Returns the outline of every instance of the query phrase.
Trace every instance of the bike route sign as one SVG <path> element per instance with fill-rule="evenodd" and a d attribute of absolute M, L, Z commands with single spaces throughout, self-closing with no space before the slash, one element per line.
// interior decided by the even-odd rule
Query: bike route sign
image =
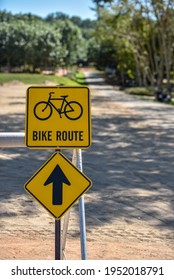
<path fill-rule="evenodd" d="M 36 172 L 26 183 L 24 187 L 27 192 L 33 197 L 56 219 L 60 219 L 73 204 L 91 187 L 92 183 L 88 177 L 78 169 L 61 153 L 54 153 Z"/>
<path fill-rule="evenodd" d="M 27 90 L 26 111 L 25 140 L 26 146 L 30 148 L 43 148 L 41 149 L 50 148 L 88 148 L 91 144 L 91 124 L 90 101 L 90 93 L 88 87 L 29 87 Z"/>

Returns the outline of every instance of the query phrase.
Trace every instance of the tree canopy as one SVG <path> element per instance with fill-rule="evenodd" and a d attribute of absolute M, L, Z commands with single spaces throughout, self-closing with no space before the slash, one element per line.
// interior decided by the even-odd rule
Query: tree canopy
<path fill-rule="evenodd" d="M 72 20 L 66 15 L 62 13 L 49 14 L 45 19 L 43 19 L 37 16 L 29 14 L 19 14 L 13 15 L 8 12 L 2 11 L 0 14 L 0 66 L 6 66 L 10 72 L 14 67 L 29 69 L 32 71 L 39 68 L 53 68 L 65 66 L 66 67 L 74 65 L 80 62 L 87 62 L 88 45 L 86 40 L 87 34 L 87 30 L 91 28 L 95 23 L 89 20 L 86 20 L 83 28 L 83 21 L 77 17 L 72 17 Z"/>
<path fill-rule="evenodd" d="M 104 0 L 92 0 L 96 5 L 96 9 L 98 13 L 97 31 L 100 48 L 97 60 L 98 65 L 103 68 L 111 67 L 115 69 L 118 79 L 124 84 L 127 79 L 134 79 L 138 85 L 151 85 L 161 87 L 165 77 L 168 87 L 173 74 L 174 62 L 173 58 L 174 44 L 174 0 L 148 0 L 144 1 L 136 0 Z"/>

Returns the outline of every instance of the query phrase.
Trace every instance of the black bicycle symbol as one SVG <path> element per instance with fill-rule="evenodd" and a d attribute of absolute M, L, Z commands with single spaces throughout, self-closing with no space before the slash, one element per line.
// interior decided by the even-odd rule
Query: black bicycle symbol
<path fill-rule="evenodd" d="M 83 111 L 81 104 L 76 101 L 67 101 L 67 99 L 68 95 L 60 96 L 60 98 L 52 98 L 52 95 L 55 93 L 50 91 L 48 101 L 41 101 L 36 104 L 34 108 L 34 114 L 37 119 L 42 120 L 46 120 L 50 118 L 53 112 L 53 109 L 55 109 L 60 116 L 61 119 L 63 113 L 67 118 L 71 120 L 75 120 L 79 119 L 82 115 Z M 53 104 L 52 100 L 62 100 L 62 102 L 60 108 L 55 108 L 57 107 Z"/>

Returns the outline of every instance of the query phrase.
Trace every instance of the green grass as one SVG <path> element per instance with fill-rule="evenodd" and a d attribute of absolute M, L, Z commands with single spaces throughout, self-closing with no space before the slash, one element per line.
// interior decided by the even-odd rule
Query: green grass
<path fill-rule="evenodd" d="M 79 84 L 84 85 L 86 85 L 86 80 L 84 74 L 80 72 L 79 71 L 76 75 L 76 80 Z"/>
<path fill-rule="evenodd" d="M 8 83 L 14 81 L 19 81 L 24 83 L 25 84 L 35 85 L 36 84 L 45 84 L 46 81 L 53 82 L 54 84 L 56 83 L 57 85 L 62 84 L 68 86 L 81 86 L 84 82 L 85 84 L 85 79 L 83 73 L 79 73 L 75 75 L 73 79 L 71 77 L 61 76 L 61 77 L 54 75 L 33 74 L 20 73 L 0 73 L 0 84 Z"/>
<path fill-rule="evenodd" d="M 130 87 L 132 88 L 127 88 L 125 91 L 126 93 L 132 95 L 147 96 L 154 96 L 154 91 L 151 89 L 143 87 Z"/>
<path fill-rule="evenodd" d="M 68 73 L 67 76 L 72 82 L 75 81 L 73 82 L 80 84 L 78 85 L 85 86 L 86 84 L 86 82 L 84 74 L 81 72 L 76 72 L 72 71 Z"/>

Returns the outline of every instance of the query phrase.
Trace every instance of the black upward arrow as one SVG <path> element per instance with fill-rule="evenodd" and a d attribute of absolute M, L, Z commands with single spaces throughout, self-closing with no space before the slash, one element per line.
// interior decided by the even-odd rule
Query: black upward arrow
<path fill-rule="evenodd" d="M 44 186 L 45 186 L 51 183 L 53 184 L 53 188 L 52 203 L 54 205 L 62 205 L 63 195 L 63 183 L 68 184 L 66 185 L 71 185 L 71 184 L 63 172 L 59 165 L 56 165 L 56 166 L 44 184 Z"/>

